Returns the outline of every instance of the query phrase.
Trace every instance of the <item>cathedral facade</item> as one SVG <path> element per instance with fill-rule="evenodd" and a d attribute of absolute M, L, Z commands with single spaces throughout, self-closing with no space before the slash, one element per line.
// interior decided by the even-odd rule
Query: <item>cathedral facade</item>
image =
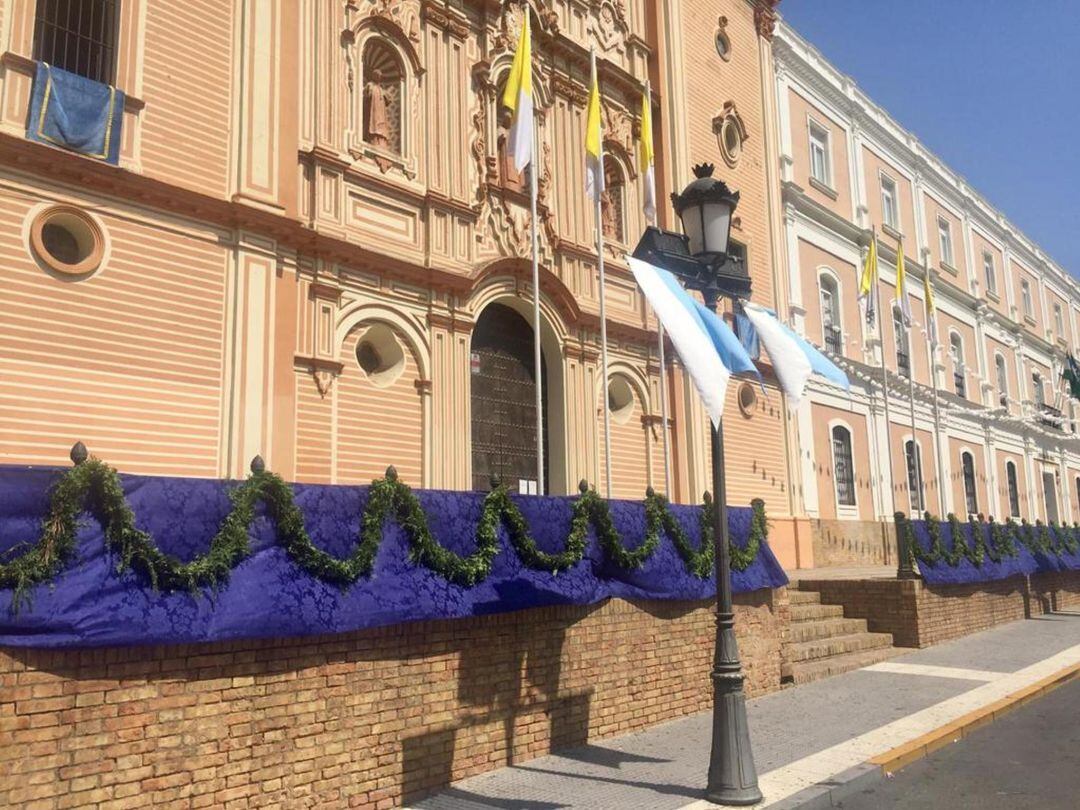
<path fill-rule="evenodd" d="M 539 150 L 537 164 L 545 491 L 571 495 L 583 479 L 604 491 L 603 397 L 612 409 L 612 495 L 631 499 L 664 486 L 664 430 L 669 432 L 673 501 L 698 502 L 709 485 L 709 423 L 676 360 L 665 381 L 659 371 L 656 323 L 624 263 L 645 225 L 637 151 L 642 88 L 651 85 L 660 199 L 684 186 L 695 163 L 708 162 L 741 197 L 732 233 L 750 268 L 756 301 L 781 308 L 784 291 L 773 264 L 783 240 L 776 176 L 771 43 L 775 2 L 572 0 L 520 3 L 489 0 L 238 0 L 234 3 L 113 2 L 65 47 L 69 30 L 31 0 L 1 2 L 0 173 L 3 300 L 0 324 L 0 461 L 63 465 L 75 440 L 124 472 L 205 477 L 242 477 L 255 454 L 289 481 L 365 484 L 393 465 L 411 486 L 485 490 L 495 474 L 522 492 L 537 485 L 528 176 L 516 173 L 504 147 L 509 119 L 500 99 L 525 12 L 531 14 Z M 732 383 L 727 420 L 729 500 L 738 505 L 762 496 L 775 520 L 774 541 L 793 563 L 797 525 L 789 444 L 794 425 L 767 373 L 765 388 Z M 123 91 L 118 166 L 28 138 L 36 65 L 44 61 Z M 594 211 L 584 192 L 584 121 L 591 48 L 597 52 L 603 108 L 606 187 L 599 225 L 605 233 L 610 378 L 602 381 Z M 660 225 L 678 229 L 669 205 L 660 205 Z M 659 400 L 666 384 L 671 413 L 665 426 Z"/>

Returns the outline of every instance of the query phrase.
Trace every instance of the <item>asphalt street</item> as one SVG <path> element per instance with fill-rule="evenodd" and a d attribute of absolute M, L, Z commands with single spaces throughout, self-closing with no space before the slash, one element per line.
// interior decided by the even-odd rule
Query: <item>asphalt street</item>
<path fill-rule="evenodd" d="M 977 730 L 960 741 L 906 767 L 891 778 L 839 803 L 843 810 L 926 810 L 930 808 L 1001 810 L 1074 810 L 1080 806 L 1080 689 L 1080 680 L 1075 680 Z"/>

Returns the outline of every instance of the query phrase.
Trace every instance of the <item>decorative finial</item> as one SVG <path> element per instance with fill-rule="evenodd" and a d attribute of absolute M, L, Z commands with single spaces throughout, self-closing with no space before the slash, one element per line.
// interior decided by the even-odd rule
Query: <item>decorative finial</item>
<path fill-rule="evenodd" d="M 260 455 L 256 455 L 251 461 L 250 466 L 251 472 L 258 475 L 264 473 L 266 468 L 264 459 Z"/>
<path fill-rule="evenodd" d="M 709 163 L 703 163 L 694 166 L 692 170 L 695 177 L 700 179 L 703 178 L 712 177 L 716 165 Z"/>
<path fill-rule="evenodd" d="M 71 460 L 76 466 L 86 461 L 88 457 L 88 451 L 85 445 L 82 441 L 77 441 L 72 447 L 69 455 Z"/>
<path fill-rule="evenodd" d="M 578 487 L 581 494 L 587 493 L 589 489 L 589 485 L 586 479 L 581 479 L 579 482 Z"/>
<path fill-rule="evenodd" d="M 501 486 L 501 478 L 498 474 L 492 473 L 489 478 L 490 486 L 492 490 L 497 489 Z"/>
<path fill-rule="evenodd" d="M 388 480 L 392 481 L 396 481 L 398 478 L 398 473 L 396 469 L 393 465 L 387 467 L 385 476 Z"/>

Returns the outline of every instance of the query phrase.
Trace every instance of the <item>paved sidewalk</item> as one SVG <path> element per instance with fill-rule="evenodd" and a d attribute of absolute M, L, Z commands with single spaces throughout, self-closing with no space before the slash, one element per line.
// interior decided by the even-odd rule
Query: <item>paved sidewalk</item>
<path fill-rule="evenodd" d="M 838 775 L 857 773 L 868 759 L 936 729 L 1080 661 L 1080 613 L 1064 613 L 1013 623 L 932 648 L 913 652 L 864 669 L 748 701 L 752 743 L 765 801 L 761 806 L 794 806 L 829 789 L 822 785 Z M 703 713 L 633 734 L 562 752 L 461 781 L 434 796 L 411 805 L 416 810 L 610 810 L 617 808 L 652 810 L 699 810 L 713 806 L 700 799 L 709 756 L 710 713 Z"/>

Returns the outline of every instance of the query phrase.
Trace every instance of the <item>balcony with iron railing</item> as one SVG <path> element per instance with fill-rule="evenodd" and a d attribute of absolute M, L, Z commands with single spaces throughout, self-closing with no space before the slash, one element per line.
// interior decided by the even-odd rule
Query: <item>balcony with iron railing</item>
<path fill-rule="evenodd" d="M 910 356 L 908 352 L 900 349 L 898 349 L 896 355 L 897 369 L 899 374 L 905 377 L 911 377 L 911 369 Z"/>
<path fill-rule="evenodd" d="M 1054 407 L 1044 403 L 1035 403 L 1036 412 L 1035 417 L 1037 422 L 1042 425 L 1048 427 L 1058 430 L 1063 430 L 1064 415 L 1062 411 Z"/>
<path fill-rule="evenodd" d="M 824 344 L 827 351 L 837 355 L 843 355 L 843 343 L 841 329 L 835 326 L 826 325 L 824 328 Z"/>
<path fill-rule="evenodd" d="M 954 371 L 953 377 L 954 381 L 954 388 L 955 392 L 958 397 L 966 399 L 966 383 L 964 369 L 959 369 Z"/>

